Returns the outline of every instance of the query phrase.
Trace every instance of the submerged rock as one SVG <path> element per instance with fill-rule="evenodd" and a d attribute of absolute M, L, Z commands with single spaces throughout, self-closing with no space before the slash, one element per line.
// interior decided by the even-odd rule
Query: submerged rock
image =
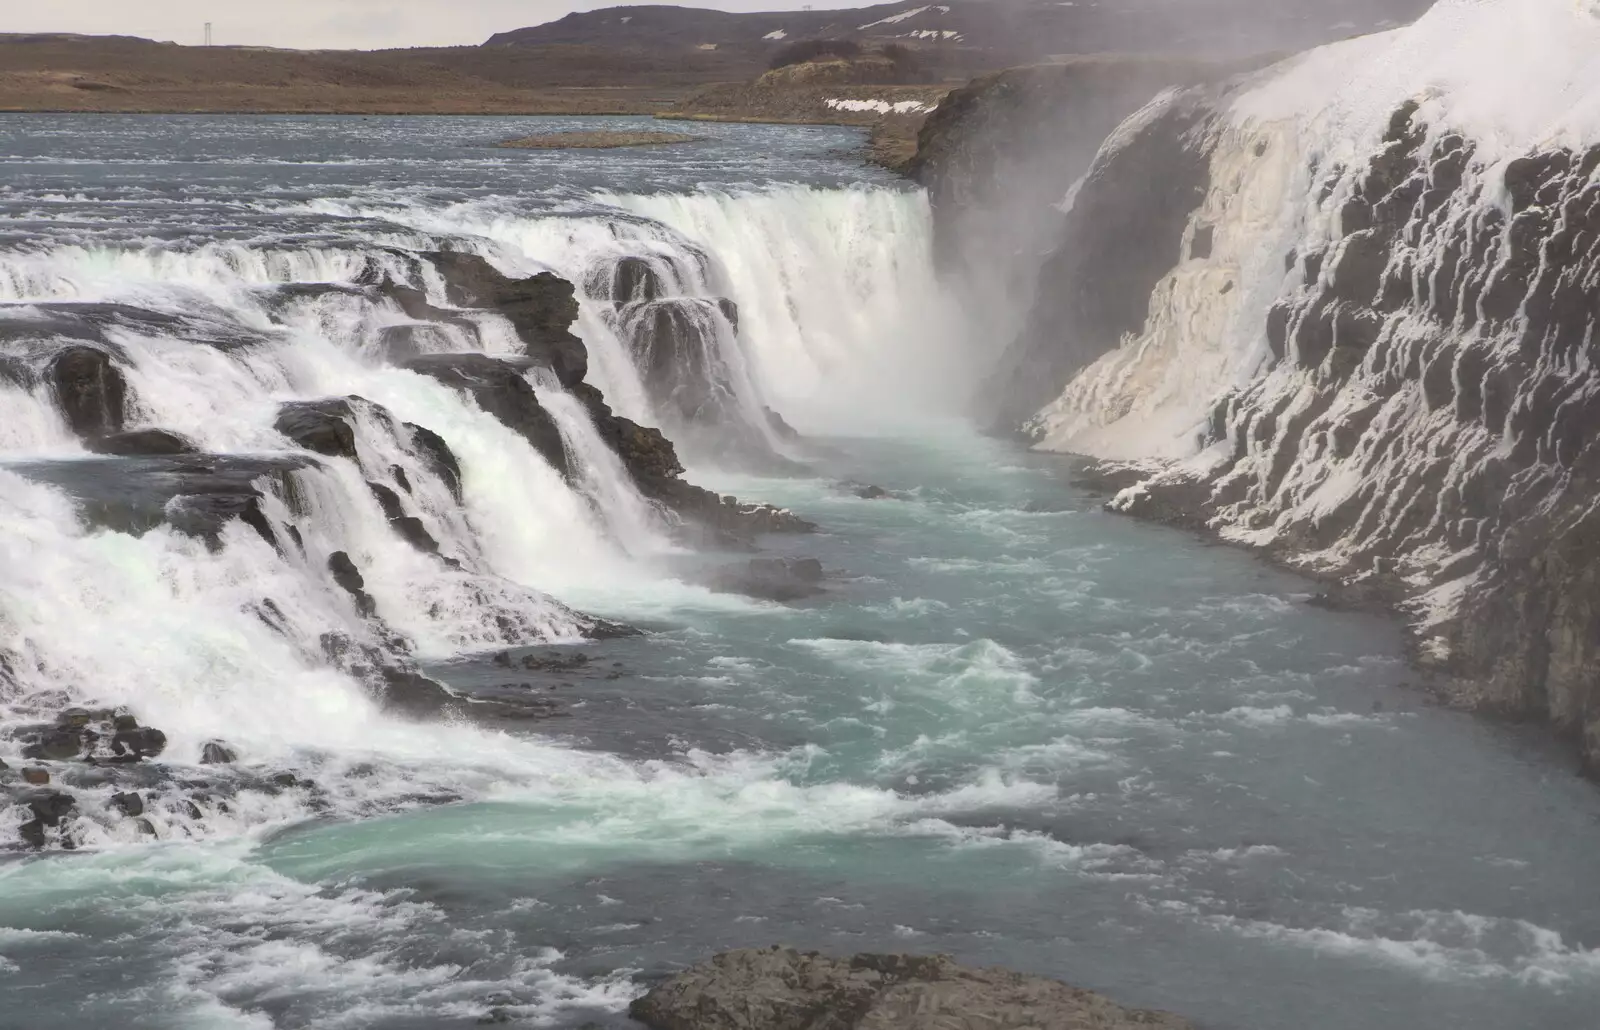
<path fill-rule="evenodd" d="M 719 592 L 736 593 L 768 600 L 787 602 L 815 596 L 823 592 L 820 585 L 824 574 L 821 562 L 814 558 L 802 559 L 759 558 L 720 570 L 711 580 L 711 587 Z"/>
<path fill-rule="evenodd" d="M 654 987 L 630 1006 L 630 1015 L 654 1030 L 1044 1030 L 1192 1030 L 1191 1023 L 1167 1013 L 1123 1008 L 1103 996 L 1052 980 L 1000 970 L 964 967 L 945 956 L 883 955 L 862 954 L 846 960 L 777 947 L 732 951 L 695 966 Z"/>

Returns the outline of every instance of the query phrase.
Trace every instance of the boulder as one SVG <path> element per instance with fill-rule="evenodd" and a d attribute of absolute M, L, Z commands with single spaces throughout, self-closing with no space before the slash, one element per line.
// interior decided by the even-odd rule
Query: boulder
<path fill-rule="evenodd" d="M 356 415 L 351 402 L 365 403 L 359 398 L 348 397 L 286 403 L 280 409 L 274 428 L 301 447 L 320 454 L 357 460 L 355 429 Z"/>
<path fill-rule="evenodd" d="M 30 785 L 43 785 L 50 783 L 50 775 L 47 770 L 37 767 L 24 767 L 21 772 L 24 782 Z"/>
<path fill-rule="evenodd" d="M 199 448 L 187 438 L 179 434 L 163 429 L 142 429 L 125 431 L 92 438 L 84 444 L 88 450 L 98 454 L 125 456 L 165 456 L 194 454 L 199 453 Z"/>
<path fill-rule="evenodd" d="M 117 732 L 113 737 L 111 746 L 114 754 L 118 756 L 130 755 L 137 758 L 157 757 L 167 746 L 167 736 L 160 730 L 148 727 L 143 727 L 130 730 Z"/>
<path fill-rule="evenodd" d="M 65 761 L 77 758 L 83 751 L 83 735 L 81 729 L 69 728 L 53 728 L 43 732 L 31 743 L 25 746 L 22 753 L 24 757 L 32 760 Z"/>
<path fill-rule="evenodd" d="M 87 439 L 120 432 L 123 426 L 127 391 L 125 380 L 108 353 L 97 348 L 85 346 L 69 346 L 56 355 L 49 366 L 49 378 L 55 390 L 58 404 L 68 424 L 78 435 Z"/>
<path fill-rule="evenodd" d="M 29 809 L 37 820 L 45 826 L 56 826 L 76 808 L 76 801 L 72 795 L 53 789 L 46 788 L 26 792 L 18 796 L 17 800 L 19 804 Z"/>
<path fill-rule="evenodd" d="M 223 742 L 214 740 L 206 743 L 202 749 L 201 764 L 231 764 L 237 761 L 237 753 Z"/>
<path fill-rule="evenodd" d="M 113 794 L 110 800 L 110 805 L 132 819 L 143 815 L 145 808 L 145 801 L 137 792 L 130 791 Z"/>
<path fill-rule="evenodd" d="M 629 1015 L 654 1030 L 1020 1030 L 1192 1030 L 1192 1024 L 1172 1014 L 1123 1008 L 1103 996 L 1046 978 L 958 965 L 947 956 L 861 955 L 843 960 L 781 948 L 728 951 L 660 983 L 632 1004 Z"/>

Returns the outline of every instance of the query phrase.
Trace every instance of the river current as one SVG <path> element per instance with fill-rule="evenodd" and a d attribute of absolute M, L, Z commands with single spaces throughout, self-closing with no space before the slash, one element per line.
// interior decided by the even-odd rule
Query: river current
<path fill-rule="evenodd" d="M 788 506 L 821 530 L 763 542 L 776 553 L 819 558 L 829 573 L 823 596 L 786 606 L 713 593 L 673 575 L 675 556 L 595 457 L 584 489 L 568 488 L 481 411 L 372 356 L 373 311 L 310 303 L 251 358 L 121 327 L 142 420 L 188 433 L 214 451 L 285 451 L 270 416 L 281 399 L 359 393 L 438 430 L 463 460 L 461 522 L 436 512 L 435 535 L 458 546 L 580 666 L 525 672 L 519 648 L 484 638 L 472 606 L 414 565 L 331 480 L 323 510 L 368 563 L 380 611 L 415 641 L 428 672 L 465 693 L 547 689 L 567 714 L 523 731 L 400 721 L 378 714 L 349 681 L 268 644 L 244 606 L 260 590 L 314 613 L 320 601 L 258 541 L 229 536 L 215 553 L 162 529 L 137 537 L 85 528 L 61 491 L 27 475 L 33 462 L 90 462 L 38 391 L 0 384 L 0 642 L 43 656 L 67 698 L 135 705 L 173 738 L 169 760 L 201 778 L 200 744 L 226 737 L 245 765 L 289 769 L 322 785 L 321 799 L 242 794 L 231 808 L 151 842 L 110 819 L 74 853 L 0 854 L 0 1028 L 436 1028 L 473 1026 L 492 1007 L 531 1027 L 620 1027 L 642 983 L 724 948 L 782 942 L 841 953 L 905 949 L 1045 974 L 1223 1030 L 1581 1030 L 1600 1013 L 1600 798 L 1557 751 L 1518 731 L 1434 707 L 1411 686 L 1394 625 L 1308 605 L 1317 587 L 1238 551 L 1104 513 L 1060 461 L 982 437 L 958 418 L 963 376 L 994 343 L 953 312 L 932 268 L 926 199 L 883 173 L 861 167 L 852 129 L 705 125 L 705 143 L 643 151 L 565 153 L 490 150 L 494 140 L 544 129 L 628 127 L 629 119 L 223 118 L 0 116 L 0 316 L 26 320 L 57 303 L 109 303 L 266 330 L 264 290 L 348 279 L 358 257 L 468 241 L 514 272 L 550 268 L 580 283 L 596 256 L 624 245 L 693 257 L 739 306 L 742 372 L 807 436 L 807 472 L 761 477 L 691 460 L 690 478 L 720 491 Z M 579 328 L 611 403 L 644 421 L 640 387 L 596 306 L 586 303 Z M 588 644 L 563 634 L 546 598 L 645 629 L 644 635 Z"/>

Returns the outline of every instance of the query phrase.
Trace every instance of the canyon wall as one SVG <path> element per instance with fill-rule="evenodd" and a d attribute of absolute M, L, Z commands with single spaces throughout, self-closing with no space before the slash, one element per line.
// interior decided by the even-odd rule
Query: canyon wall
<path fill-rule="evenodd" d="M 1398 606 L 1412 627 L 1416 656 L 1451 701 L 1480 710 L 1547 721 L 1578 744 L 1591 772 L 1600 760 L 1600 654 L 1594 546 L 1600 539 L 1594 330 L 1600 315 L 1600 90 L 1600 8 L 1558 0 L 1487 4 L 1444 1 L 1412 27 L 1332 45 L 1228 81 L 1163 92 L 1110 134 L 1075 188 L 1027 316 L 979 399 L 983 416 L 1043 448 L 1098 458 L 1097 476 L 1117 487 L 1113 509 L 1205 530 L 1260 549 L 1336 584 L 1332 596 Z"/>

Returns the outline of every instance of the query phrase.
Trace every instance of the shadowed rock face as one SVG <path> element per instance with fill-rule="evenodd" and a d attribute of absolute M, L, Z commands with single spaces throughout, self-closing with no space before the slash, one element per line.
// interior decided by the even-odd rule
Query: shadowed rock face
<path fill-rule="evenodd" d="M 451 252 L 429 255 L 445 279 L 448 299 L 459 306 L 491 308 L 509 319 L 523 342 L 527 356 L 554 373 L 561 384 L 570 388 L 585 379 L 589 360 L 584 343 L 570 331 L 580 312 L 573 284 L 547 271 L 520 280 L 506 276 L 479 255 Z"/>
<path fill-rule="evenodd" d="M 471 396 L 481 408 L 521 435 L 563 475 L 571 474 L 565 445 L 556 423 L 540 403 L 533 386 L 526 378 L 526 372 L 539 365 L 531 358 L 497 358 L 479 354 L 426 355 L 406 363 L 404 367 L 429 377 Z"/>
<path fill-rule="evenodd" d="M 883 955 L 865 954 L 842 960 L 786 948 L 726 952 L 672 977 L 632 1004 L 629 1015 L 655 1030 L 980 1030 L 1037 1028 L 1044 1030 L 1184 1030 L 1192 1025 L 1170 1014 L 1122 1008 L 1104 997 L 1048 979 L 999 970 L 962 967 L 945 956 Z"/>
<path fill-rule="evenodd" d="M 127 389 L 124 378 L 107 352 L 88 346 L 72 346 L 62 350 L 51 362 L 49 374 L 61 410 L 69 426 L 82 437 L 97 437 L 119 432 L 123 428 Z"/>

